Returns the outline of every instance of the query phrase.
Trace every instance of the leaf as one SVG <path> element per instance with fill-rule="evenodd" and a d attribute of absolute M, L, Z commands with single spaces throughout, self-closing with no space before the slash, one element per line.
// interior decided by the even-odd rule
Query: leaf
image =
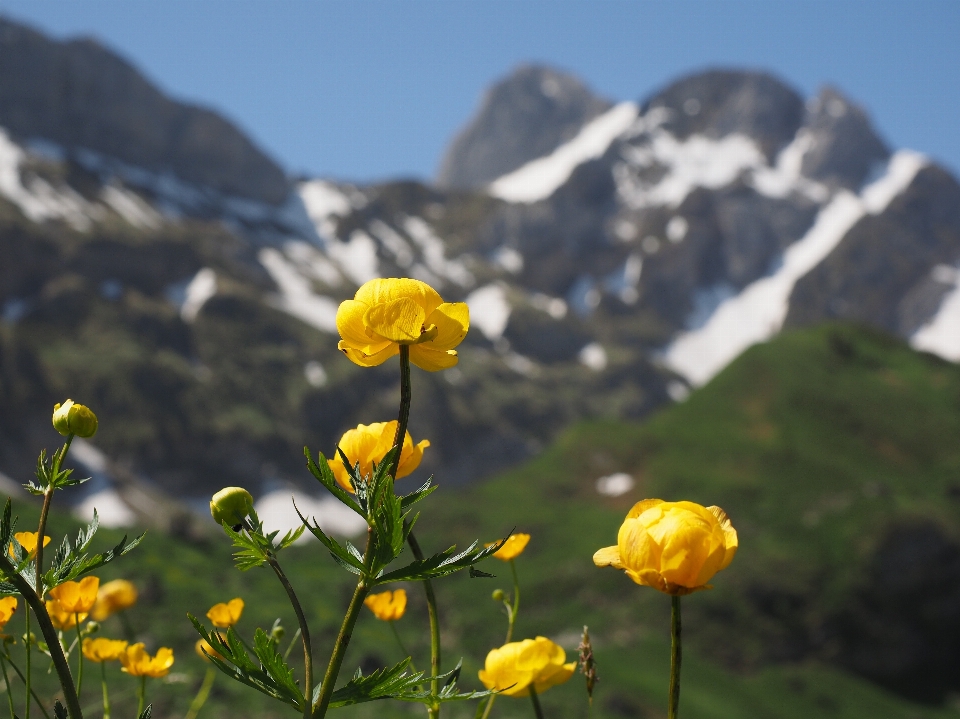
<path fill-rule="evenodd" d="M 229 525 L 223 523 L 223 528 L 233 541 L 233 545 L 238 551 L 234 552 L 234 561 L 237 568 L 241 571 L 246 571 L 252 568 L 262 566 L 267 560 L 267 549 L 272 546 L 266 537 L 258 536 L 256 532 L 252 534 L 234 531 Z"/>
<path fill-rule="evenodd" d="M 58 699 L 55 703 L 54 712 L 56 719 L 68 719 L 68 713 L 66 709 L 62 703 Z"/>
<path fill-rule="evenodd" d="M 401 497 L 401 510 L 405 512 L 410 507 L 419 502 L 434 492 L 438 487 L 432 484 L 432 474 L 423 485 L 416 490 L 408 494 Z"/>
<path fill-rule="evenodd" d="M 469 568 L 469 574 L 470 578 L 495 578 L 496 575 L 478 570 L 472 565 Z"/>
<path fill-rule="evenodd" d="M 45 587 L 51 588 L 75 579 L 98 569 L 103 566 L 128 553 L 140 543 L 146 534 L 142 534 L 131 541 L 125 535 L 116 546 L 105 552 L 87 556 L 86 552 L 99 526 L 99 519 L 95 511 L 93 521 L 84 529 L 79 532 L 75 542 L 71 542 L 67 535 L 56 551 L 50 567 L 43 576 Z M 34 573 L 20 569 L 20 573 L 32 586 Z"/>
<path fill-rule="evenodd" d="M 337 498 L 344 504 L 366 519 L 366 514 L 361 509 L 354 497 L 340 486 L 329 467 L 326 459 L 322 453 L 318 453 L 318 462 L 314 462 L 308 448 L 304 446 L 304 451 L 307 461 L 307 466 L 312 475 Z"/>
<path fill-rule="evenodd" d="M 149 704 L 143 711 L 140 715 L 138 719 L 151 719 L 152 713 L 152 704 Z"/>
<path fill-rule="evenodd" d="M 336 561 L 350 571 L 356 574 L 366 574 L 367 570 L 362 557 L 356 548 L 348 543 L 348 548 L 344 548 L 334 539 L 324 533 L 315 520 L 313 525 L 305 518 L 294 502 L 294 507 L 303 524 L 327 549 Z"/>
<path fill-rule="evenodd" d="M 254 644 L 254 653 L 260 661 L 263 668 L 276 683 L 286 688 L 288 692 L 295 696 L 301 693 L 293 674 L 293 670 L 286 664 L 283 657 L 277 650 L 276 643 L 272 641 L 269 635 L 259 628 L 255 631 Z"/>
<path fill-rule="evenodd" d="M 421 692 L 418 687 L 424 683 L 425 675 L 421 672 L 407 673 L 411 658 L 406 658 L 393 667 L 376 670 L 365 677 L 359 668 L 355 675 L 347 684 L 333 692 L 329 706 L 334 708 L 383 699 L 399 699 L 406 696 L 415 701 L 414 696 L 421 697 L 429 696 L 429 692 Z M 314 703 L 319 696 L 320 685 L 318 685 L 314 693 Z"/>
<path fill-rule="evenodd" d="M 494 553 L 502 546 L 502 542 L 496 543 L 488 547 L 478 548 L 479 541 L 475 541 L 465 550 L 455 555 L 456 546 L 451 547 L 444 551 L 433 555 L 422 560 L 417 560 L 401 568 L 377 577 L 377 585 L 396 581 L 418 581 L 446 576 L 471 566 Z"/>

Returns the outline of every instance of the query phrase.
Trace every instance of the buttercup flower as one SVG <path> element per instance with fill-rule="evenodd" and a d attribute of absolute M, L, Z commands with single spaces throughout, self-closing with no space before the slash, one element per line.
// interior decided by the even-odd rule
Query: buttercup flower
<path fill-rule="evenodd" d="M 195 650 L 198 656 L 199 656 L 205 661 L 209 662 L 211 657 L 222 659 L 222 655 L 214 649 L 212 645 L 202 638 L 199 638 L 195 644 Z"/>
<path fill-rule="evenodd" d="M 372 474 L 374 461 L 379 464 L 392 448 L 397 428 L 397 419 L 392 421 L 361 425 L 344 433 L 338 446 L 346 455 L 352 466 L 359 461 L 361 474 L 365 476 Z M 405 432 L 399 464 L 396 475 L 397 479 L 407 476 L 418 467 L 422 459 L 424 449 L 430 446 L 430 441 L 425 439 L 414 445 L 410 432 Z M 338 482 L 345 489 L 353 493 L 348 471 L 339 455 L 336 451 L 335 455 L 328 463 Z"/>
<path fill-rule="evenodd" d="M 74 403 L 70 398 L 62 404 L 55 404 L 52 420 L 53 426 L 61 435 L 66 436 L 73 434 L 79 437 L 86 438 L 92 437 L 96 433 L 98 426 L 97 416 L 86 406 Z"/>
<path fill-rule="evenodd" d="M 54 627 L 59 630 L 68 630 L 74 628 L 78 622 L 84 621 L 87 617 L 87 613 L 77 613 L 68 611 L 63 608 L 59 601 L 55 599 L 45 601 L 46 609 Z"/>
<path fill-rule="evenodd" d="M 705 507 L 689 501 L 665 502 L 659 499 L 648 499 L 635 504 L 618 532 L 618 545 L 601 549 L 592 557 L 598 567 L 611 566 L 624 571 L 637 584 L 649 586 L 671 595 L 683 595 L 710 587 L 706 584 L 716 573 L 730 565 L 738 546 L 737 534 L 726 514 L 718 507 Z"/>
<path fill-rule="evenodd" d="M 381 593 L 369 595 L 364 602 L 365 606 L 371 610 L 377 619 L 384 621 L 395 621 L 399 619 L 404 615 L 407 602 L 407 597 L 404 589 L 398 589 L 393 591 L 388 591 Z"/>
<path fill-rule="evenodd" d="M 248 491 L 240 487 L 226 487 L 213 495 L 210 505 L 211 514 L 214 520 L 218 524 L 225 522 L 232 527 L 241 523 L 250 513 L 253 509 L 253 497 Z"/>
<path fill-rule="evenodd" d="M 37 546 L 37 538 L 38 534 L 35 532 L 19 532 L 14 534 L 14 537 L 28 554 L 29 557 L 36 553 Z M 51 542 L 51 537 L 44 535 L 43 546 L 45 547 Z M 11 557 L 16 556 L 13 545 L 11 542 L 8 552 Z"/>
<path fill-rule="evenodd" d="M 63 611 L 71 613 L 88 613 L 96 603 L 100 578 L 89 576 L 84 578 L 80 582 L 70 581 L 66 582 L 52 589 L 49 593 L 52 599 L 58 602 Z"/>
<path fill-rule="evenodd" d="M 0 599 L 0 629 L 2 629 L 16 611 L 18 603 L 16 597 L 10 596 Z"/>
<path fill-rule="evenodd" d="M 104 638 L 95 638 L 86 637 L 82 643 L 82 652 L 84 657 L 91 661 L 98 663 L 110 661 L 117 661 L 123 656 L 128 645 L 128 642 L 123 640 L 115 640 Z"/>
<path fill-rule="evenodd" d="M 121 662 L 123 671 L 134 676 L 144 676 L 158 678 L 167 675 L 174 662 L 173 651 L 169 648 L 161 647 L 153 658 L 145 650 L 143 643 L 137 643 L 126 648 L 119 658 Z"/>
<path fill-rule="evenodd" d="M 528 639 L 518 642 L 511 642 L 489 652 L 486 658 L 484 669 L 479 671 L 479 678 L 488 689 L 499 689 L 505 696 L 520 697 L 529 695 L 531 683 L 538 695 L 550 687 L 566 682 L 572 675 L 576 667 L 576 662 L 565 663 L 566 654 L 563 648 L 546 638 L 539 635 L 536 639 Z"/>
<path fill-rule="evenodd" d="M 530 539 L 530 534 L 518 533 L 511 535 L 500 549 L 495 552 L 492 556 L 506 562 L 511 560 L 522 554 Z M 488 543 L 485 546 L 489 547 L 496 543 Z"/>
<path fill-rule="evenodd" d="M 226 603 L 219 603 L 215 605 L 208 611 L 206 616 L 210 619 L 214 626 L 220 628 L 230 628 L 238 622 L 242 614 L 245 604 L 241 598 L 235 598 Z"/>
<path fill-rule="evenodd" d="M 129 581 L 124 579 L 117 579 L 106 583 L 99 588 L 96 600 L 91 612 L 92 618 L 97 621 L 102 621 L 113 614 L 131 607 L 136 603 L 138 596 L 137 588 Z"/>
<path fill-rule="evenodd" d="M 410 362 L 425 370 L 436 371 L 454 366 L 458 360 L 456 348 L 464 338 L 469 328 L 469 311 L 466 303 L 444 303 L 437 291 L 417 279 L 373 279 L 359 288 L 354 299 L 343 301 L 337 311 L 336 324 L 342 338 L 337 347 L 353 362 L 364 367 L 377 366 L 398 353 L 400 344 L 410 346 Z"/>

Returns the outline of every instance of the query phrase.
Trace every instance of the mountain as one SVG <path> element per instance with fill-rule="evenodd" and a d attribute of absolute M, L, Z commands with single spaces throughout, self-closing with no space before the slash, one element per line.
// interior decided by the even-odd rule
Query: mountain
<path fill-rule="evenodd" d="M 476 116 L 451 144 L 438 185 L 409 181 L 364 185 L 314 177 L 294 182 L 237 129 L 213 113 L 168 99 L 126 62 L 89 40 L 56 42 L 7 19 L 0 33 L 0 249 L 12 260 L 0 268 L 0 398 L 8 409 L 0 421 L 0 472 L 19 478 L 29 474 L 33 456 L 22 448 L 52 442 L 45 408 L 69 395 L 96 408 L 104 421 L 93 448 L 107 493 L 121 473 L 185 498 L 198 498 L 225 484 L 245 484 L 259 494 L 309 485 L 298 458 L 304 445 L 330 453 L 343 430 L 360 423 L 389 419 L 396 413 L 396 366 L 361 371 L 336 351 L 335 307 L 375 276 L 413 276 L 433 284 L 446 300 L 469 302 L 473 324 L 455 371 L 415 374 L 412 434 L 432 440 L 423 467 L 452 484 L 473 482 L 539 453 L 565 426 L 582 419 L 642 419 L 706 382 L 748 347 L 788 328 L 838 318 L 856 320 L 898 335 L 925 350 L 960 361 L 960 222 L 954 209 L 960 188 L 952 175 L 916 152 L 889 149 L 857 105 L 832 87 L 807 100 L 776 77 L 759 71 L 711 70 L 681 78 L 639 102 L 608 103 L 569 75 L 535 65 L 520 68 L 488 92 Z"/>

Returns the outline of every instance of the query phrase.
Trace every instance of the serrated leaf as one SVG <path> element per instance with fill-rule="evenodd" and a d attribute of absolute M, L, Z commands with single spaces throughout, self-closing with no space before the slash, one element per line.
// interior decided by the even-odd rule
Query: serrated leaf
<path fill-rule="evenodd" d="M 425 676 L 422 672 L 410 673 L 406 672 L 411 660 L 407 658 L 392 667 L 377 670 L 366 676 L 359 670 L 347 684 L 332 693 L 329 708 L 334 708 L 384 699 L 398 699 L 405 695 L 411 696 L 415 693 L 425 696 L 429 693 L 420 692 L 417 688 L 424 683 Z M 319 696 L 320 685 L 314 691 L 314 703 Z"/>
<path fill-rule="evenodd" d="M 401 497 L 401 510 L 405 512 L 413 505 L 421 501 L 435 491 L 438 487 L 432 484 L 433 477 L 431 475 L 424 484 L 416 490 L 408 494 Z"/>
<path fill-rule="evenodd" d="M 329 467 L 326 458 L 322 453 L 318 453 L 318 462 L 314 462 L 308 448 L 304 446 L 304 453 L 307 460 L 307 466 L 312 475 L 340 501 L 357 513 L 366 518 L 365 512 L 361 509 L 353 495 L 346 491 L 340 486 Z M 349 466 L 348 462 L 345 466 Z"/>
<path fill-rule="evenodd" d="M 304 527 L 310 531 L 327 549 L 336 561 L 355 574 L 366 573 L 367 569 L 363 562 L 363 556 L 348 542 L 348 548 L 344 547 L 322 530 L 316 521 L 311 525 L 308 519 L 304 517 L 294 501 L 294 507 Z"/>
<path fill-rule="evenodd" d="M 458 554 L 454 554 L 456 547 L 452 547 L 442 552 L 433 555 L 422 560 L 416 560 L 401 568 L 377 577 L 376 582 L 380 584 L 397 581 L 420 581 L 446 576 L 471 566 L 493 554 L 502 546 L 503 542 L 496 543 L 488 547 L 478 548 L 479 541 L 474 541 L 468 548 Z"/>
<path fill-rule="evenodd" d="M 138 719 L 151 719 L 152 713 L 152 703 L 146 707 L 140 715 Z"/>
<path fill-rule="evenodd" d="M 254 640 L 254 653 L 260 661 L 263 668 L 276 683 L 284 687 L 293 695 L 300 695 L 300 690 L 294 677 L 292 669 L 287 665 L 282 656 L 277 650 L 276 645 L 262 629 L 258 628 L 255 633 Z"/>
<path fill-rule="evenodd" d="M 54 714 L 57 719 L 68 719 L 68 713 L 66 709 L 62 703 L 58 700 L 56 700 L 54 708 Z"/>

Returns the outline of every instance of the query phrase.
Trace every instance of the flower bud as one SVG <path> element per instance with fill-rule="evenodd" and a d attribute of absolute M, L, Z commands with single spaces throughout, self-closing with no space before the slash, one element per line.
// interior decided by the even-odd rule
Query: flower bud
<path fill-rule="evenodd" d="M 98 623 L 100 622 L 90 620 L 87 624 L 85 629 L 83 633 L 86 635 L 91 635 L 98 632 L 102 626 Z"/>
<path fill-rule="evenodd" d="M 241 525 L 243 521 L 253 510 L 253 499 L 251 494 L 246 490 L 240 487 L 226 487 L 215 494 L 210 503 L 211 516 L 219 524 L 226 523 L 234 527 Z"/>
<path fill-rule="evenodd" d="M 286 634 L 284 627 L 282 625 L 276 624 L 272 629 L 270 633 L 270 639 L 275 642 L 280 642 Z"/>
<path fill-rule="evenodd" d="M 64 404 L 55 404 L 52 421 L 54 427 L 62 436 L 74 435 L 84 438 L 91 437 L 97 432 L 98 422 L 96 415 L 86 406 L 74 403 L 70 398 Z"/>
<path fill-rule="evenodd" d="M 500 602 L 504 601 L 505 597 L 504 591 L 500 589 L 495 589 L 492 594 L 493 601 Z"/>

